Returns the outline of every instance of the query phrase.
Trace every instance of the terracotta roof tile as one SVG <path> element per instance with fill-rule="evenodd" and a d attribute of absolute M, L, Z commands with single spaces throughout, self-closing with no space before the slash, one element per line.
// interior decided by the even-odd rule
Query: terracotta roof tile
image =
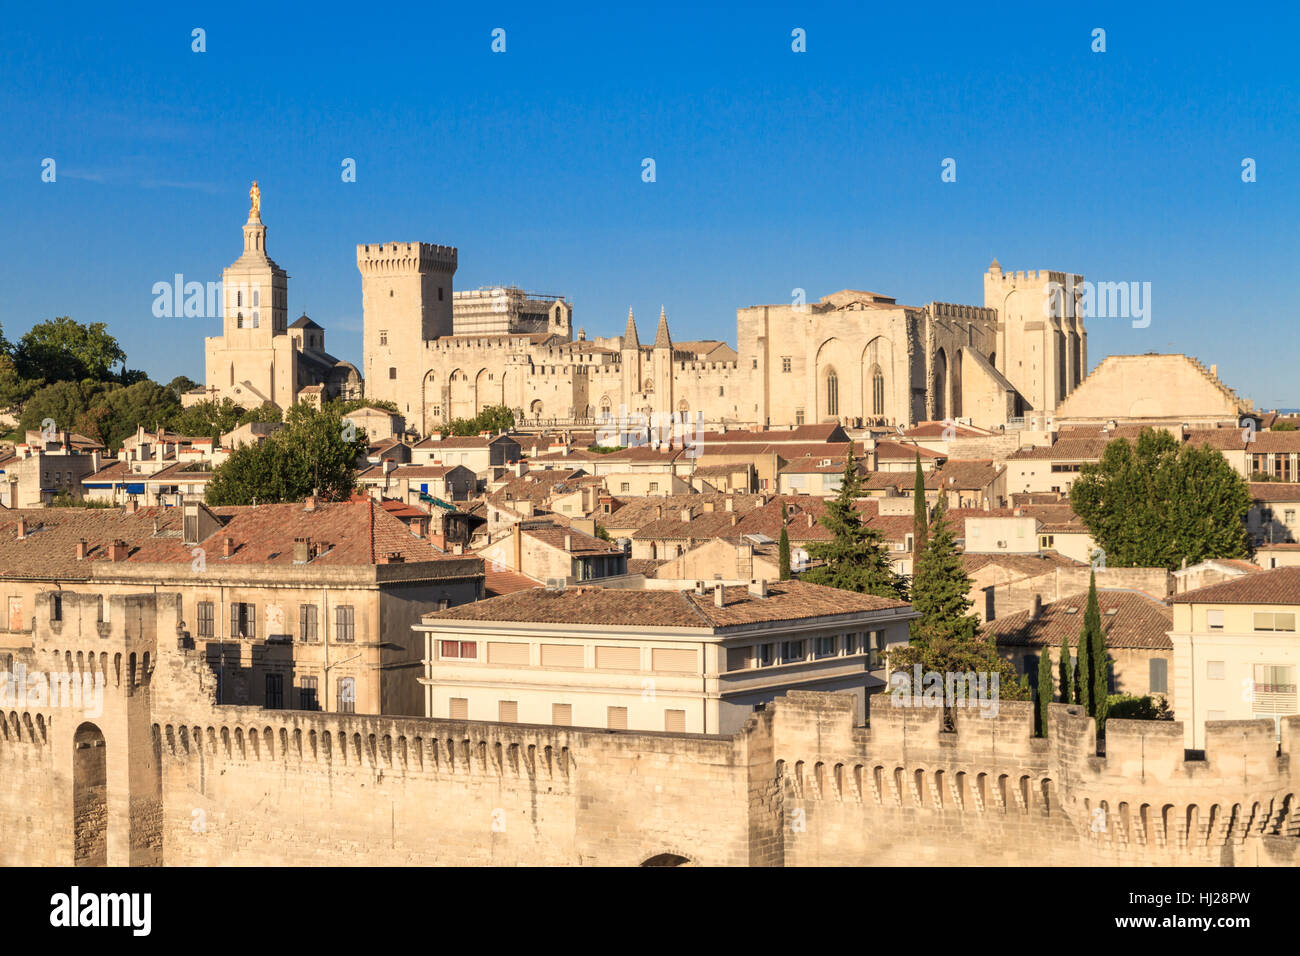
<path fill-rule="evenodd" d="M 1137 591 L 1098 589 L 1098 600 L 1107 646 L 1113 648 L 1172 650 L 1172 643 L 1167 633 L 1172 627 L 1172 610 L 1165 604 Z M 1064 636 L 1072 647 L 1077 645 L 1084 619 L 1088 597 L 1086 592 L 1043 605 L 1038 618 L 1031 620 L 1029 611 L 1008 615 L 987 623 L 983 633 L 1003 646 L 1059 647 Z"/>

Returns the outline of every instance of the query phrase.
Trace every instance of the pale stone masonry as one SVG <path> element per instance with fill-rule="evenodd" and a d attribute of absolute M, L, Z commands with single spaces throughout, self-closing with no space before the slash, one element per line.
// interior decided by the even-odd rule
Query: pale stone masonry
<path fill-rule="evenodd" d="M 1046 738 L 1033 738 L 1032 704 L 1003 701 L 996 718 L 958 709 L 955 732 L 941 732 L 940 710 L 874 705 L 868 727 L 847 695 L 791 692 L 751 717 L 731 736 L 269 710 L 214 703 L 214 679 L 187 636 L 178 599 L 165 593 L 115 596 L 104 626 L 96 623 L 97 598 L 67 593 L 62 622 L 38 618 L 32 646 L 12 652 L 8 666 L 102 675 L 102 707 L 73 700 L 9 699 L 0 722 L 0 865 L 604 865 L 1296 865 L 1300 860 L 1295 763 L 1300 717 L 1283 718 L 1280 749 L 1271 722 L 1231 721 L 1209 724 L 1203 755 L 1183 753 L 1182 727 L 1175 722 L 1108 721 L 1104 756 L 1098 756 L 1093 722 L 1071 707 L 1053 704 Z"/>

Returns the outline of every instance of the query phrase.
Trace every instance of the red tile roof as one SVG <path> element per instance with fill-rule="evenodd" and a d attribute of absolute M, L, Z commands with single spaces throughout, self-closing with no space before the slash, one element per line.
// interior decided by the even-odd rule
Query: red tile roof
<path fill-rule="evenodd" d="M 637 590 L 593 587 L 578 587 L 555 591 L 540 588 L 424 615 L 426 625 L 448 621 L 519 622 L 588 625 L 679 627 L 714 630 L 750 624 L 800 620 L 910 607 L 905 601 L 856 593 L 798 581 L 771 583 L 768 598 L 753 597 L 744 586 L 725 587 L 723 608 L 715 607 L 712 588 L 701 595 L 690 591 Z"/>
<path fill-rule="evenodd" d="M 1182 593 L 1171 599 L 1175 603 L 1200 604 L 1261 604 L 1300 605 L 1300 567 L 1283 567 L 1245 575 L 1241 577 Z"/>
<path fill-rule="evenodd" d="M 1165 604 L 1137 591 L 1098 589 L 1098 600 L 1107 646 L 1113 648 L 1172 650 L 1172 643 L 1167 633 L 1172 627 L 1172 610 Z M 1063 636 L 1072 646 L 1077 646 L 1087 606 L 1087 592 L 1043 605 L 1038 617 L 1032 620 L 1030 611 L 1007 615 L 984 625 L 984 634 L 1003 646 L 1059 647 Z"/>

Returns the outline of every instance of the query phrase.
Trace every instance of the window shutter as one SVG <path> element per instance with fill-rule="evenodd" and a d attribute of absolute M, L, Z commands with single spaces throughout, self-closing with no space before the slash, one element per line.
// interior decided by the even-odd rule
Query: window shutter
<path fill-rule="evenodd" d="M 229 619 L 230 627 L 229 636 L 234 638 L 239 636 L 239 610 L 240 604 L 231 602 Z"/>
<path fill-rule="evenodd" d="M 654 648 L 652 652 L 652 669 L 656 671 L 663 671 L 683 673 L 693 673 L 697 671 L 697 653 L 694 649 L 670 648 Z"/>
<path fill-rule="evenodd" d="M 667 709 L 665 712 L 665 731 L 676 733 L 686 733 L 686 714 L 685 710 L 675 709 Z"/>
<path fill-rule="evenodd" d="M 556 703 L 552 705 L 552 723 L 557 726 L 572 726 L 572 705 Z"/>
<path fill-rule="evenodd" d="M 518 720 L 518 702 L 503 700 L 499 702 L 499 722 L 508 723 L 516 723 Z"/>
<path fill-rule="evenodd" d="M 608 729 L 615 730 L 627 730 L 627 707 L 607 707 L 607 723 Z"/>
<path fill-rule="evenodd" d="M 635 670 L 640 670 L 640 647 L 613 646 L 596 646 L 596 668 Z"/>
<path fill-rule="evenodd" d="M 449 711 L 450 719 L 457 720 L 468 720 L 468 700 L 464 698 L 451 698 L 449 702 Z"/>

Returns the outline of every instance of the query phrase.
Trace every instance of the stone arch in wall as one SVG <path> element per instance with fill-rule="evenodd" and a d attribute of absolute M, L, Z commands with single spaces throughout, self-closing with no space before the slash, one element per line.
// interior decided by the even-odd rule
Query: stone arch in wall
<path fill-rule="evenodd" d="M 847 391 L 847 380 L 837 372 L 835 361 L 843 353 L 844 343 L 835 337 L 822 342 L 818 347 L 815 362 L 815 396 L 810 421 L 838 420 L 846 408 L 852 407 Z M 836 411 L 829 411 L 833 407 Z"/>
<path fill-rule="evenodd" d="M 609 420 L 613 415 L 613 403 L 611 399 L 608 395 L 603 395 L 599 401 L 599 418 L 602 420 Z"/>
<path fill-rule="evenodd" d="M 488 406 L 502 404 L 499 392 L 500 383 L 494 381 L 494 376 L 487 368 L 482 368 L 476 374 L 474 380 L 474 414 L 476 415 Z"/>
<path fill-rule="evenodd" d="M 441 403 L 441 395 L 436 372 L 429 369 L 424 375 L 421 386 L 421 411 L 422 415 L 421 430 L 422 434 L 428 434 L 436 424 L 440 423 L 443 419 Z"/>
<path fill-rule="evenodd" d="M 939 347 L 934 354 L 933 363 L 931 372 L 930 393 L 933 405 L 932 420 L 941 421 L 949 417 L 948 412 L 947 398 L 950 384 L 947 353 L 943 347 Z"/>
<path fill-rule="evenodd" d="M 107 768 L 105 738 L 101 730 L 94 723 L 84 722 L 75 731 L 73 742 L 73 800 L 74 866 L 107 866 Z"/>
<path fill-rule="evenodd" d="M 678 853 L 670 852 L 663 852 L 647 858 L 638 865 L 642 867 L 669 867 L 690 866 L 694 863 L 689 858 Z"/>
<path fill-rule="evenodd" d="M 455 368 L 448 377 L 448 408 L 444 410 L 444 416 L 446 420 L 466 418 L 472 418 L 476 413 L 472 394 L 471 381 L 467 373 L 459 368 Z"/>
<path fill-rule="evenodd" d="M 539 400 L 535 400 L 530 403 L 529 410 L 529 417 L 535 419 L 539 419 L 542 417 L 544 409 L 543 403 Z"/>
<path fill-rule="evenodd" d="M 869 341 L 863 350 L 860 360 L 860 365 L 862 380 L 861 391 L 863 398 L 860 408 L 864 419 L 885 419 L 889 421 L 898 421 L 899 413 L 893 394 L 895 387 L 892 341 L 883 336 L 876 336 Z"/>
<path fill-rule="evenodd" d="M 1068 392 L 1067 371 L 1068 364 L 1067 347 L 1067 340 L 1064 332 L 1058 330 L 1053 333 L 1053 338 L 1056 364 L 1056 401 L 1060 403 Z"/>
<path fill-rule="evenodd" d="M 947 417 L 955 420 L 963 415 L 962 400 L 962 371 L 964 348 L 957 348 L 953 356 L 949 379 L 949 394 L 947 405 L 949 412 Z"/>

